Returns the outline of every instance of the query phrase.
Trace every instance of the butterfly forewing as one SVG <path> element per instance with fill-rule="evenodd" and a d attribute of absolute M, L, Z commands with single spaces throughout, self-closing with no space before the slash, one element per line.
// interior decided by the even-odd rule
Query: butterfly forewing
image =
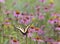
<path fill-rule="evenodd" d="M 31 26 L 29 24 L 25 29 L 24 33 L 25 32 L 26 33 L 27 32 L 29 27 Z"/>
<path fill-rule="evenodd" d="M 19 27 L 15 27 L 18 29 L 22 32 L 25 33 L 23 28 Z"/>

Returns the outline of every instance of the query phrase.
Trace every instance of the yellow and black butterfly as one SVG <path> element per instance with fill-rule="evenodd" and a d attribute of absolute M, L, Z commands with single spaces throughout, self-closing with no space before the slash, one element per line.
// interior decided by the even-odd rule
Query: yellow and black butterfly
<path fill-rule="evenodd" d="M 28 32 L 28 28 L 29 30 L 30 25 L 29 25 L 24 29 L 20 27 L 15 26 L 16 29 L 20 30 L 20 32 L 24 35 L 26 35 Z"/>

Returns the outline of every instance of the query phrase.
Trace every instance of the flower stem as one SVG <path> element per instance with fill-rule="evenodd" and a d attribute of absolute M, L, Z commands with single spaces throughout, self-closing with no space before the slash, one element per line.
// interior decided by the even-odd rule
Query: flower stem
<path fill-rule="evenodd" d="M 30 44 L 31 44 L 31 36 L 30 38 Z"/>
<path fill-rule="evenodd" d="M 38 41 L 36 41 L 36 44 L 38 44 Z"/>
<path fill-rule="evenodd" d="M 26 35 L 26 44 L 27 44 L 27 33 Z"/>

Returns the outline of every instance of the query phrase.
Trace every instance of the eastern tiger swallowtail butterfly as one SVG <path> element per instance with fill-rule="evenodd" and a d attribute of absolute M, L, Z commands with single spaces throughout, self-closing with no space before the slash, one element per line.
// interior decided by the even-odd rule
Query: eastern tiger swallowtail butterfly
<path fill-rule="evenodd" d="M 16 27 L 16 25 L 15 28 L 18 28 L 16 29 L 20 30 L 20 32 L 24 35 L 26 35 L 28 31 L 28 28 L 31 26 L 29 25 L 24 29 L 20 27 Z"/>

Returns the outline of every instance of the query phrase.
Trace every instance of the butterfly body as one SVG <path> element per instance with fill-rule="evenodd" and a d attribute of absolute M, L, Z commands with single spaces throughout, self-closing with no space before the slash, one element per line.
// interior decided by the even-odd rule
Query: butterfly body
<path fill-rule="evenodd" d="M 23 35 L 27 35 L 28 31 L 28 30 L 25 32 L 23 33 L 20 29 L 20 31 Z"/>

